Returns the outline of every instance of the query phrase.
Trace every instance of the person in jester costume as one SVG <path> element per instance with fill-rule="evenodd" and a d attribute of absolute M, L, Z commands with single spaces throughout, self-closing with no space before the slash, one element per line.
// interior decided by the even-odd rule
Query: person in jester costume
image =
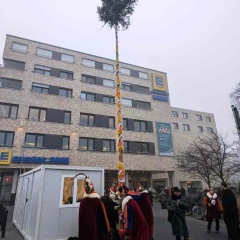
<path fill-rule="evenodd" d="M 86 184 L 85 185 L 85 193 L 82 200 L 81 201 L 79 211 L 79 231 L 78 238 L 82 240 L 107 240 L 109 239 L 110 229 L 109 223 L 104 205 L 100 199 L 100 196 L 94 190 L 94 186 L 89 177 L 85 175 Z"/>
<path fill-rule="evenodd" d="M 149 194 L 147 190 L 140 191 L 140 193 L 138 194 L 129 190 L 124 184 L 122 188 L 120 191 L 123 189 L 125 193 L 127 196 L 131 196 L 133 200 L 137 202 L 144 216 L 149 228 L 151 238 L 149 239 L 153 240 L 154 220 L 152 206 L 151 202 L 149 198 Z"/>

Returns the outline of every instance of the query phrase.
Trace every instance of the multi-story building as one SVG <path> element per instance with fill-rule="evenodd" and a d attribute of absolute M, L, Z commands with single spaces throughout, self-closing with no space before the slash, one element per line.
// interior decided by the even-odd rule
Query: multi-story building
<path fill-rule="evenodd" d="M 8 200 L 14 197 L 19 170 L 23 172 L 40 164 L 68 164 L 72 166 L 105 167 L 105 183 L 107 188 L 117 177 L 116 165 L 117 161 L 115 120 L 116 110 L 114 97 L 115 93 L 115 80 L 114 60 L 104 58 L 18 37 L 7 35 L 3 56 L 3 65 L 0 69 L 0 133 L 1 195 L 5 195 Z M 170 106 L 168 86 L 166 73 L 121 62 L 122 97 L 123 132 L 125 153 L 124 162 L 126 170 L 126 183 L 133 186 L 137 180 L 147 187 L 151 185 L 173 185 L 175 179 L 176 163 L 174 152 L 173 141 L 177 150 L 181 144 L 181 139 L 187 139 L 188 131 L 173 130 L 174 137 L 172 142 L 172 134 L 170 123 L 178 123 L 180 128 L 181 122 L 174 121 L 170 111 L 178 111 Z M 212 120 L 210 127 L 215 129 L 214 116 L 208 114 Z M 160 174 L 162 179 L 155 177 Z M 204 121 L 206 116 L 202 115 Z M 179 109 L 178 113 L 182 114 Z"/>

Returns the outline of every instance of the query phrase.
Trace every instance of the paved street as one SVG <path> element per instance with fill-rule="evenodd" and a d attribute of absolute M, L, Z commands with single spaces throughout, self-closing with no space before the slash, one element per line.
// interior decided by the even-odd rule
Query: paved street
<path fill-rule="evenodd" d="M 190 233 L 190 239 L 193 240 L 198 240 L 202 239 L 207 240 L 223 240 L 227 240 L 227 236 L 225 224 L 221 222 L 221 226 L 220 233 L 216 234 L 214 231 L 211 233 L 206 233 L 206 227 L 207 223 L 202 221 L 200 221 L 192 217 L 187 217 L 187 221 Z M 162 210 L 159 203 L 155 201 L 154 206 L 155 227 L 154 240 L 175 240 L 175 237 L 172 236 L 170 223 L 168 223 L 167 218 L 167 210 Z M 10 208 L 9 217 L 7 227 L 6 239 L 15 240 L 23 240 L 22 236 L 20 234 L 16 229 L 11 222 L 12 210 L 12 208 Z M 213 231 L 214 229 L 214 222 L 213 224 Z"/>

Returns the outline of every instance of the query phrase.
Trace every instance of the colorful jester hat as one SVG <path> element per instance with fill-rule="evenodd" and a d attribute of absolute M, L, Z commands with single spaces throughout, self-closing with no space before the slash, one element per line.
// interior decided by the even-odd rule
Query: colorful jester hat
<path fill-rule="evenodd" d="M 85 190 L 86 194 L 90 194 L 94 192 L 94 186 L 89 177 L 90 176 L 86 176 L 85 181 L 86 181 Z"/>
<path fill-rule="evenodd" d="M 80 174 L 75 175 L 72 179 L 76 178 L 77 176 L 81 175 L 85 176 L 85 183 L 86 181 L 85 186 L 85 190 L 86 194 L 90 194 L 94 192 L 95 188 L 94 190 L 94 186 L 92 182 L 91 181 L 89 176 L 83 173 L 78 173 Z"/>

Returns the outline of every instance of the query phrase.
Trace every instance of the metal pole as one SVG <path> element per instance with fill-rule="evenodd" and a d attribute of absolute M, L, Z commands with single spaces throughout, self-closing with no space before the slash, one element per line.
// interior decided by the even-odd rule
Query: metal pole
<path fill-rule="evenodd" d="M 121 100 L 121 81 L 119 75 L 120 68 L 119 65 L 119 55 L 118 36 L 118 24 L 116 24 L 115 27 L 116 47 L 116 93 L 115 97 L 116 101 L 116 116 L 117 136 L 117 142 L 118 160 L 117 169 L 119 170 L 118 175 L 118 181 L 120 184 L 124 182 L 125 180 L 125 171 L 123 163 L 123 139 L 122 135 L 123 131 L 122 122 L 122 114 L 121 109 L 122 105 Z"/>

